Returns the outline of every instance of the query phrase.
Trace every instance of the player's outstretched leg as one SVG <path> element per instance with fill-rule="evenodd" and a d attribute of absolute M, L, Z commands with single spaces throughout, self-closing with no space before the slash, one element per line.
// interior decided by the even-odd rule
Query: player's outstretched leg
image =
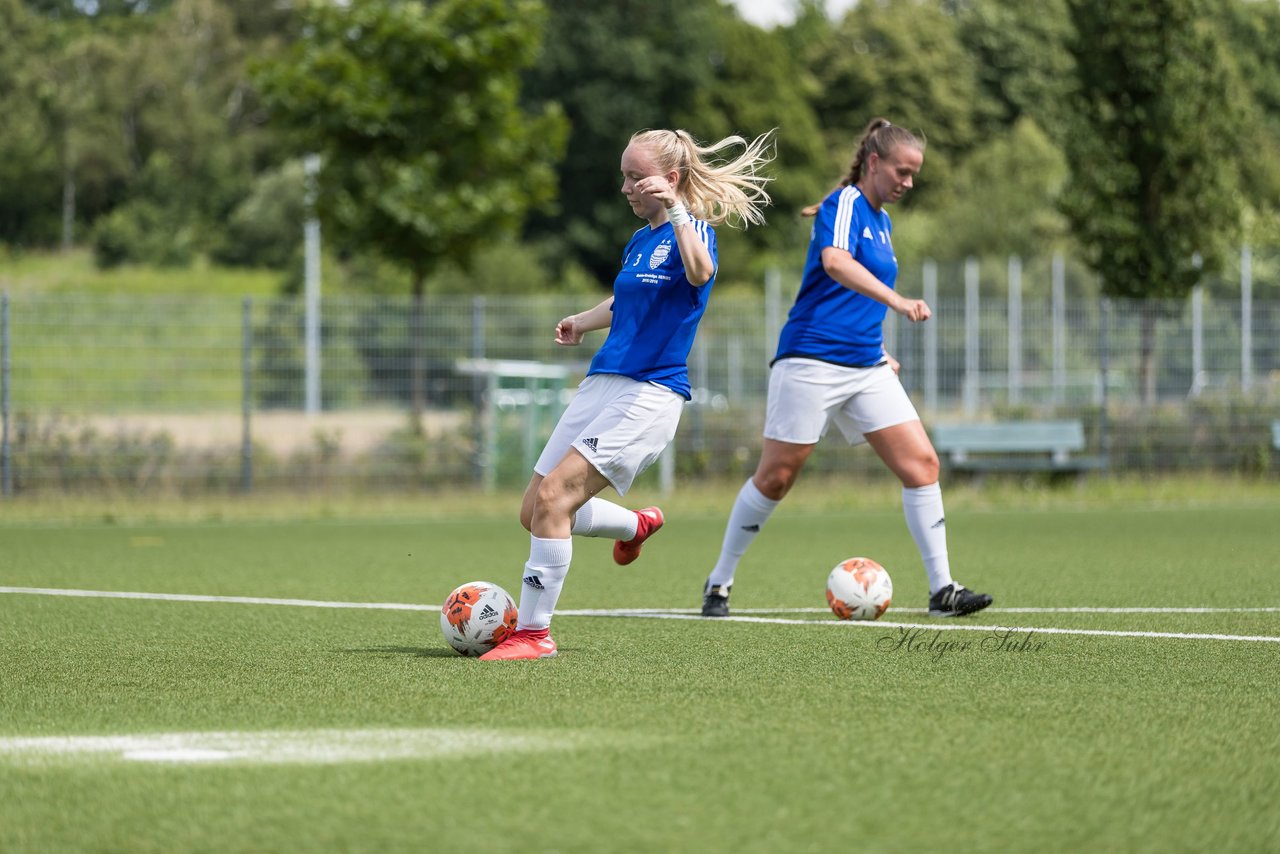
<path fill-rule="evenodd" d="M 951 617 L 962 616 L 980 611 L 993 603 L 992 595 L 974 592 L 957 583 L 953 582 L 932 594 L 929 603 L 929 615 L 936 617 Z"/>
<path fill-rule="evenodd" d="M 647 539 L 661 529 L 665 522 L 662 510 L 654 505 L 634 512 L 637 518 L 637 524 L 635 536 L 629 540 L 617 540 L 614 545 L 613 552 L 613 560 L 620 565 L 627 565 L 635 561 L 639 556 L 642 546 Z"/>

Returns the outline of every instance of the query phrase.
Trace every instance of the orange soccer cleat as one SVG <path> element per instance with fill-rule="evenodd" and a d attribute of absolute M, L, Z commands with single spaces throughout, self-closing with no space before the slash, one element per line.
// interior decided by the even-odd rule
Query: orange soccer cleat
<path fill-rule="evenodd" d="M 616 540 L 614 545 L 613 552 L 613 560 L 620 565 L 628 565 L 638 558 L 644 541 L 662 528 L 665 520 L 662 511 L 656 505 L 636 511 L 638 519 L 636 535 L 629 541 Z"/>
<path fill-rule="evenodd" d="M 554 657 L 557 655 L 557 646 L 554 640 L 550 637 L 548 629 L 519 629 L 495 648 L 480 656 L 479 660 L 488 661 L 531 660 Z"/>

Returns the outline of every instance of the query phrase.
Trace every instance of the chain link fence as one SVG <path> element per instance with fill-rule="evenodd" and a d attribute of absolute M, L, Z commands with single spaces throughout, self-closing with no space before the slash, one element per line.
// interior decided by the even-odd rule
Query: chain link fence
<path fill-rule="evenodd" d="M 557 347 L 552 332 L 559 318 L 587 307 L 579 297 L 325 298 L 317 307 L 318 347 L 307 347 L 307 308 L 302 298 L 120 297 L 8 294 L 0 296 L 3 404 L 0 466 L 6 498 L 54 492 L 223 492 L 326 489 L 433 490 L 523 484 L 556 418 L 580 380 L 603 332 L 578 347 Z M 1081 290 L 1059 258 L 1025 264 L 1013 258 L 997 277 L 971 263 L 941 267 L 927 263 L 913 274 L 935 313 L 927 324 L 910 324 L 890 315 L 885 337 L 925 422 L 1069 417 L 1084 422 L 1091 451 L 1108 457 L 1112 471 L 1218 470 L 1272 476 L 1280 469 L 1271 425 L 1280 419 L 1280 301 L 1253 299 L 1248 288 L 1197 289 L 1190 299 L 1170 302 L 1113 302 Z M 769 361 L 797 278 L 774 273 L 761 294 L 727 292 L 714 295 L 689 362 L 694 393 L 673 446 L 646 479 L 663 488 L 684 477 L 741 479 L 751 472 L 759 450 Z M 830 436 L 809 464 L 816 470 L 882 473 L 875 455 Z"/>

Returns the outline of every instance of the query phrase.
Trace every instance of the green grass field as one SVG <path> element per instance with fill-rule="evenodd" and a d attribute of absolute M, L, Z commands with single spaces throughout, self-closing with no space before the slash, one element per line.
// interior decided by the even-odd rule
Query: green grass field
<path fill-rule="evenodd" d="M 949 547 L 958 579 L 996 595 L 996 608 L 944 632 L 922 615 L 926 583 L 899 511 L 892 502 L 784 504 L 740 569 L 732 601 L 741 621 L 689 619 L 718 546 L 731 491 L 670 500 L 667 526 L 632 568 L 614 567 L 606 540 L 581 540 L 553 628 L 562 652 L 552 661 L 490 665 L 459 657 L 444 647 L 434 607 L 461 581 L 494 580 L 516 594 L 528 538 L 513 520 L 514 498 L 379 518 L 368 510 L 306 521 L 242 515 L 208 521 L 159 512 L 62 522 L 9 513 L 0 521 L 0 851 L 830 851 L 1276 851 L 1280 846 L 1280 721 L 1276 715 L 1280 614 L 1275 574 L 1280 545 L 1280 494 L 1272 487 L 1249 495 L 1163 502 L 1067 497 L 990 502 L 958 490 L 948 500 Z M 895 604 L 879 624 L 841 624 L 822 611 L 826 570 L 852 553 L 876 557 L 895 577 Z M 385 605 L 375 608 L 18 593 L 18 588 L 241 597 Z M 1255 609 L 1250 611 L 1027 611 L 1068 608 Z M 618 609 L 663 609 L 652 615 L 617 615 Z"/>

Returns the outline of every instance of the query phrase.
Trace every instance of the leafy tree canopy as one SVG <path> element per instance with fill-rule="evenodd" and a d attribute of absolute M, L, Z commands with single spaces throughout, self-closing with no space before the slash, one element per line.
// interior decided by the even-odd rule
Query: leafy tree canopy
<path fill-rule="evenodd" d="M 534 0 L 447 0 L 432 4 L 354 0 L 348 5 L 314 3 L 303 8 L 303 36 L 277 61 L 256 65 L 256 78 L 274 117 L 291 131 L 299 150 L 319 153 L 324 161 L 319 197 L 320 211 L 333 227 L 331 234 L 348 247 L 372 250 L 413 270 L 415 287 L 443 260 L 466 261 L 480 243 L 517 226 L 530 206 L 546 202 L 554 193 L 552 165 L 563 147 L 564 123 L 555 107 L 533 116 L 518 108 L 519 70 L 533 62 L 539 41 L 543 7 Z"/>
<path fill-rule="evenodd" d="M 1100 274 L 1107 294 L 1130 297 L 1178 297 L 1186 294 L 1201 276 L 1201 266 L 1216 269 L 1226 243 L 1238 236 L 1239 207 L 1234 199 L 1239 173 L 1232 133 L 1244 108 L 1240 89 L 1232 74 L 1207 0 L 1068 0 L 1077 34 L 1069 43 L 1077 68 L 1072 120 L 1065 146 L 1073 177 L 1063 198 L 1064 209 L 1089 261 Z"/>
<path fill-rule="evenodd" d="M 1073 31 L 1065 0 L 1039 0 L 1031 4 L 1023 0 L 970 0 L 961 5 L 957 13 L 958 36 L 966 51 L 976 62 L 978 84 L 983 96 L 975 105 L 975 119 L 985 136 L 1012 126 L 1026 115 L 1055 138 L 1063 129 L 1062 109 L 1070 86 L 1072 63 L 1066 44 Z"/>
<path fill-rule="evenodd" d="M 619 158 L 631 134 L 644 128 L 674 128 L 690 116 L 699 91 L 712 84 L 713 62 L 723 55 L 717 44 L 716 17 L 724 13 L 715 0 L 648 0 L 644 2 L 599 2 L 595 0 L 546 0 L 550 18 L 539 61 L 526 74 L 525 96 L 530 104 L 559 104 L 571 126 L 566 154 L 557 171 L 560 204 L 558 209 L 543 211 L 528 221 L 525 234 L 536 242 L 550 243 L 561 257 L 578 258 L 602 284 L 612 283 L 623 245 L 639 223 L 620 198 Z M 699 138 L 708 134 L 697 125 L 684 128 Z"/>
<path fill-rule="evenodd" d="M 903 205 L 928 205 L 930 195 L 944 191 L 954 162 L 979 141 L 978 115 L 983 111 L 976 58 L 965 51 L 952 16 L 939 3 L 925 0 L 885 0 L 859 3 L 851 9 L 826 41 L 813 46 L 808 62 L 821 84 L 817 112 L 826 131 L 834 178 L 848 170 L 854 147 L 869 119 L 879 115 L 924 134 L 928 142 L 928 175 Z"/>

